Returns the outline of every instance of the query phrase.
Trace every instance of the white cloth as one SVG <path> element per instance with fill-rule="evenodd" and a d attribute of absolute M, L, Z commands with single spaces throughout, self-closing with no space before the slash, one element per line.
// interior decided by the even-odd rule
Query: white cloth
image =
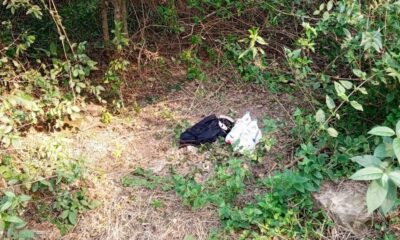
<path fill-rule="evenodd" d="M 261 130 L 258 127 L 257 120 L 252 120 L 249 112 L 247 112 L 242 118 L 238 119 L 236 123 L 230 132 L 226 137 L 225 142 L 233 145 L 235 151 L 240 153 L 249 152 L 253 152 L 255 149 L 257 143 L 261 140 L 262 136 Z"/>

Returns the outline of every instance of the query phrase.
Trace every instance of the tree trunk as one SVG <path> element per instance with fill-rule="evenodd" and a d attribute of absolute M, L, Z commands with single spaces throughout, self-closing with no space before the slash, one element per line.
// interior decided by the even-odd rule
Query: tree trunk
<path fill-rule="evenodd" d="M 114 20 L 118 22 L 122 23 L 122 30 L 124 34 L 128 37 L 128 30 L 127 11 L 127 4 L 126 0 L 112 0 L 112 1 L 114 8 Z"/>
<path fill-rule="evenodd" d="M 114 20 L 118 22 L 122 22 L 122 18 L 121 5 L 121 0 L 112 0 L 112 1 L 114 8 Z"/>
<path fill-rule="evenodd" d="M 110 41 L 109 27 L 108 24 L 108 4 L 107 0 L 101 0 L 101 11 L 102 25 L 103 39 L 106 44 Z"/>
<path fill-rule="evenodd" d="M 123 27 L 123 30 L 127 38 L 128 37 L 129 39 L 128 24 L 127 7 L 127 1 L 125 0 L 121 0 L 121 11 Z"/>

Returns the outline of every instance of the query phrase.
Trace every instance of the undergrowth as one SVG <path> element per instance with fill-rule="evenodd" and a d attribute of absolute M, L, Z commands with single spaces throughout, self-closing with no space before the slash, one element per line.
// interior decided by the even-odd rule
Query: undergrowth
<path fill-rule="evenodd" d="M 264 138 L 256 155 L 243 157 L 214 155 L 214 173 L 204 182 L 197 181 L 195 175 L 181 176 L 173 172 L 169 178 L 158 177 L 141 168 L 122 181 L 126 186 L 137 185 L 155 189 L 161 184 L 165 190 L 174 190 L 182 199 L 183 203 L 196 209 L 209 204 L 217 206 L 224 231 L 237 230 L 243 238 L 319 238 L 329 231 L 332 222 L 322 213 L 314 210 L 310 195 L 319 189 L 322 182 L 349 179 L 371 181 L 366 200 L 370 212 L 377 210 L 391 222 L 397 218 L 389 215 L 398 209 L 398 199 L 400 144 L 399 135 L 400 101 L 399 95 L 400 71 L 400 2 L 396 0 L 377 0 L 362 2 L 354 0 L 300 1 L 276 0 L 272 1 L 250 0 L 243 1 L 221 0 L 162 1 L 155 3 L 151 1 L 104 1 L 53 1 L 5 0 L 0 11 L 0 147 L 2 151 L 0 186 L 0 236 L 7 239 L 22 239 L 33 238 L 33 232 L 26 228 L 26 212 L 32 209 L 43 218 L 57 225 L 65 233 L 74 225 L 79 214 L 94 206 L 83 189 L 81 162 L 68 156 L 57 143 L 26 150 L 21 157 L 21 142 L 31 127 L 43 131 L 57 131 L 62 129 L 65 122 L 79 118 L 82 106 L 89 101 L 106 104 L 117 110 L 124 107 L 129 94 L 124 91 L 129 82 L 154 73 L 142 69 L 153 59 L 158 59 L 159 68 L 172 75 L 168 63 L 185 69 L 187 81 L 204 83 L 219 78 L 222 73 L 227 73 L 229 80 L 244 84 L 255 83 L 262 91 L 266 88 L 278 94 L 289 93 L 303 100 L 296 111 L 288 113 L 296 126 L 291 130 L 294 150 L 292 164 L 264 178 L 254 176 L 251 170 L 263 160 L 262 156 L 276 143 L 273 138 Z M 263 193 L 254 195 L 246 204 L 238 204 L 249 186 Z M 179 124 L 174 130 L 175 140 L 188 124 Z M 106 110 L 101 120 L 108 124 L 111 120 L 111 114 Z M 149 103 L 158 99 L 149 96 Z M 50 200 L 41 203 L 47 194 Z M 100 28 L 105 32 L 100 40 Z M 90 56 L 95 58 L 104 64 L 98 64 Z M 95 74 L 100 65 L 102 73 Z"/>

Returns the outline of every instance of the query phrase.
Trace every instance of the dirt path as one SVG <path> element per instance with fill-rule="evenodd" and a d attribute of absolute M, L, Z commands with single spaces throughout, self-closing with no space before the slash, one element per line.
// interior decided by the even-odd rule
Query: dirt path
<path fill-rule="evenodd" d="M 139 166 L 163 175 L 171 165 L 184 174 L 194 167 L 204 167 L 208 162 L 206 156 L 192 149 L 178 149 L 174 144 L 176 137 L 175 128 L 186 119 L 192 124 L 207 115 L 213 113 L 238 117 L 248 110 L 261 121 L 266 116 L 291 126 L 290 115 L 297 100 L 285 95 L 274 95 L 254 85 L 239 86 L 231 83 L 223 82 L 201 84 L 193 82 L 183 85 L 179 91 L 172 91 L 156 102 L 146 104 L 138 114 L 132 111 L 113 118 L 112 122 L 107 125 L 100 123 L 100 117 L 87 115 L 77 133 L 60 132 L 49 136 L 44 134 L 40 137 L 34 135 L 35 139 L 52 137 L 65 138 L 72 155 L 86 159 L 87 175 L 90 181 L 89 193 L 103 204 L 100 207 L 85 214 L 79 220 L 77 227 L 69 234 L 61 239 L 158 239 L 206 239 L 210 232 L 219 226 L 217 212 L 211 207 L 194 211 L 189 207 L 182 205 L 179 198 L 172 192 L 151 191 L 143 189 L 126 188 L 121 185 L 121 178 Z M 278 142 L 274 148 L 278 152 L 288 148 L 285 142 L 285 133 L 276 135 Z M 274 155 L 269 155 L 265 161 L 265 166 L 277 165 Z M 49 239 L 49 232 L 44 231 L 40 234 L 43 239 Z M 154 201 L 162 202 L 162 207 L 151 207 Z M 262 174 L 268 174 L 268 167 L 260 170 Z M 290 156 L 290 151 L 283 151 Z"/>

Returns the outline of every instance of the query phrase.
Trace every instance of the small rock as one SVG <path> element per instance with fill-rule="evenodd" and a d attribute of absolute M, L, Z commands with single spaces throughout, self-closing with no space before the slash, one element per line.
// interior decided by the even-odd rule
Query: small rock
<path fill-rule="evenodd" d="M 197 148 L 193 146 L 187 146 L 186 148 L 186 152 L 190 153 L 191 154 L 196 154 L 197 152 Z"/>
<path fill-rule="evenodd" d="M 97 117 L 101 116 L 102 112 L 104 111 L 104 107 L 102 106 L 91 103 L 89 104 L 87 104 L 82 110 L 86 112 L 92 116 Z"/>
<path fill-rule="evenodd" d="M 162 171 L 166 165 L 166 161 L 164 160 L 160 160 L 152 164 L 151 168 L 150 166 L 150 171 L 151 169 L 154 173 L 158 173 Z"/>
<path fill-rule="evenodd" d="M 368 214 L 366 203 L 366 195 L 367 187 L 364 183 L 349 181 L 338 184 L 327 182 L 322 185 L 319 193 L 312 194 L 318 206 L 328 212 L 329 212 L 335 223 L 355 234 L 361 234 L 365 233 L 366 227 L 365 223 L 372 219 L 372 214 Z"/>

